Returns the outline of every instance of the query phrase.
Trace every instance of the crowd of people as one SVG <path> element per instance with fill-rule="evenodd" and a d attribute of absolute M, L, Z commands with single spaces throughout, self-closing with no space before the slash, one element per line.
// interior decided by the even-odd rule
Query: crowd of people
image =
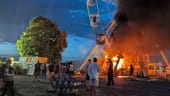
<path fill-rule="evenodd" d="M 38 81 L 39 83 L 40 77 L 43 78 L 48 79 L 50 81 L 51 78 L 55 76 L 56 72 L 56 68 L 55 64 L 51 63 L 51 64 L 44 63 L 40 63 L 38 60 L 36 64 L 35 63 L 34 72 L 34 76 L 33 81 Z"/>
<path fill-rule="evenodd" d="M 99 79 L 100 65 L 97 63 L 98 59 L 96 58 L 92 58 L 94 59 L 89 59 L 86 65 L 85 71 L 86 73 L 86 80 L 85 78 L 86 84 L 86 91 L 89 91 L 90 95 L 91 96 L 96 96 L 96 88 L 98 87 L 99 83 Z M 13 79 L 14 73 L 15 72 L 13 67 L 11 65 L 11 60 L 7 60 L 6 64 L 5 64 L 0 67 L 0 88 L 2 88 L 3 86 L 2 95 L 0 96 L 5 96 L 5 94 L 8 94 L 8 96 L 14 96 L 14 83 Z M 51 63 L 52 64 L 42 63 L 38 61 L 37 61 L 34 67 L 34 76 L 33 81 L 35 81 L 39 82 L 41 77 L 49 80 L 50 82 L 50 79 L 56 76 L 56 72 L 57 68 L 55 64 Z M 107 63 L 108 64 L 107 75 L 107 86 L 113 86 L 114 84 L 114 77 L 113 64 L 111 59 L 109 57 Z M 129 77 L 132 78 L 133 78 L 134 68 L 132 64 L 130 66 Z"/>
<path fill-rule="evenodd" d="M 4 65 L 3 63 L 3 65 L 0 68 L 0 90 L 2 91 L 2 95 L 1 93 L 0 96 L 13 96 L 15 95 L 14 88 L 14 77 L 13 79 L 15 72 L 15 68 L 12 67 L 12 62 L 9 58 Z M 37 61 L 34 65 L 33 80 L 33 82 L 39 82 L 41 78 L 42 79 L 47 79 L 49 82 L 50 83 L 51 78 L 55 77 L 57 73 L 58 68 L 57 68 L 56 64 L 52 63 L 48 64 L 46 63 L 42 63 L 39 61 Z"/>

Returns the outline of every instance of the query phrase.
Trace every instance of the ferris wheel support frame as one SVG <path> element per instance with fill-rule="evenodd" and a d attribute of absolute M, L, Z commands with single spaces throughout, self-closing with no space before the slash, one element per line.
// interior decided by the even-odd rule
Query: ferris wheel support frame
<path fill-rule="evenodd" d="M 85 66 L 87 63 L 88 59 L 90 59 L 94 54 L 99 46 L 97 43 L 95 46 L 87 57 L 82 64 L 79 69 L 80 70 L 82 70 Z M 112 20 L 112 22 L 108 28 L 105 33 L 108 35 L 108 33 L 116 28 L 118 24 L 117 23 L 115 20 Z M 100 39 L 106 39 L 104 37 Z M 109 41 L 108 44 L 110 44 Z M 108 39 L 108 38 L 107 37 L 107 39 Z"/>
<path fill-rule="evenodd" d="M 110 42 L 109 41 L 110 36 L 109 32 L 113 32 L 114 30 L 115 28 L 116 30 L 117 25 L 118 25 L 116 21 L 114 20 L 112 20 L 109 26 L 107 26 L 109 27 L 105 29 L 104 25 L 100 16 L 100 10 L 98 4 L 98 0 L 95 0 L 95 2 L 93 1 L 94 4 L 91 3 L 91 5 L 88 5 L 88 1 L 89 1 L 91 0 L 86 0 L 87 9 L 89 17 L 90 23 L 91 26 L 91 16 L 94 14 L 91 14 L 89 6 L 90 7 L 96 7 L 97 8 L 97 12 L 96 12 L 99 18 L 99 23 L 101 24 L 103 33 L 105 36 L 104 36 L 100 38 L 102 41 L 105 40 L 107 45 L 110 46 L 111 46 Z M 85 63 L 86 65 L 89 58 L 90 59 L 94 54 L 98 48 L 99 46 L 97 43 L 93 49 L 92 49 L 90 53 L 87 57 L 82 64 L 79 69 L 81 70 L 85 67 Z M 95 31 L 95 27 L 92 26 L 93 31 Z M 95 34 L 97 33 L 95 32 L 94 32 Z M 109 0 L 104 0 L 107 1 Z"/>

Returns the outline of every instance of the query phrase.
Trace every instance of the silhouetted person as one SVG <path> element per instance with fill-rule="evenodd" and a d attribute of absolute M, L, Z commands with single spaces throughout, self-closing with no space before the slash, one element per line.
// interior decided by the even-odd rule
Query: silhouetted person
<path fill-rule="evenodd" d="M 2 91 L 2 95 L 0 96 L 7 96 L 5 95 L 10 96 L 14 96 L 15 95 L 14 90 L 14 82 L 13 78 L 14 74 L 14 69 L 11 65 L 11 60 L 9 60 L 6 62 L 7 63 L 1 66 L 1 70 L 3 74 L 3 82 L 5 83 L 4 87 Z"/>
<path fill-rule="evenodd" d="M 91 63 L 91 59 L 89 59 L 87 64 L 86 67 L 86 91 L 89 91 L 90 88 L 89 85 L 90 78 L 87 71 L 88 68 Z"/>
<path fill-rule="evenodd" d="M 108 70 L 108 75 L 107 73 L 108 78 L 108 82 L 107 85 L 110 86 L 110 85 L 114 85 L 113 71 L 113 64 L 111 59 L 109 57 L 108 62 L 108 67 L 109 65 Z"/>
<path fill-rule="evenodd" d="M 130 66 L 130 78 L 132 78 L 134 73 L 134 68 L 132 64 Z"/>
<path fill-rule="evenodd" d="M 41 76 L 42 78 L 46 78 L 47 68 L 46 67 L 46 63 L 42 64 L 41 65 Z"/>
<path fill-rule="evenodd" d="M 41 68 L 40 69 L 41 63 L 39 61 L 35 64 L 34 73 L 34 77 L 33 81 L 39 81 L 40 74 Z"/>
<path fill-rule="evenodd" d="M 52 62 L 48 67 L 48 72 L 49 70 L 48 78 L 50 82 L 51 80 L 51 79 L 55 77 L 55 66 Z"/>

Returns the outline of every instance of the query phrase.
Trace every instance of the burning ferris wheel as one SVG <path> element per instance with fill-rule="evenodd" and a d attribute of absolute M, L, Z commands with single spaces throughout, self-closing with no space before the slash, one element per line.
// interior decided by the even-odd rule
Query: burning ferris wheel
<path fill-rule="evenodd" d="M 142 74 L 143 72 L 146 76 L 147 71 L 150 71 L 146 68 L 148 68 L 147 63 L 149 64 L 149 54 L 147 53 L 155 53 L 159 52 L 163 60 L 167 67 L 164 68 L 160 67 L 162 73 L 162 69 L 167 71 L 170 75 L 170 71 L 168 71 L 170 69 L 170 65 L 167 58 L 165 53 L 164 53 L 163 49 L 169 49 L 168 45 L 169 39 L 166 38 L 166 36 L 169 36 L 169 29 L 168 27 L 166 31 L 165 26 L 158 28 L 161 24 L 170 24 L 168 23 L 163 23 L 167 21 L 162 20 L 165 19 L 162 14 L 157 14 L 163 12 L 168 13 L 167 8 L 169 7 L 167 7 L 169 3 L 167 1 L 165 2 L 161 1 L 161 3 L 159 2 L 152 2 L 145 0 L 133 0 L 129 1 L 129 2 L 125 0 L 118 0 L 119 2 L 119 7 L 116 13 L 115 17 L 115 21 L 113 16 L 111 20 L 106 20 L 106 17 L 111 16 L 111 15 L 104 16 L 105 12 L 102 11 L 105 10 L 107 14 L 109 11 L 102 7 L 109 7 L 104 5 L 105 4 L 109 4 L 115 6 L 117 4 L 116 0 L 86 0 L 87 9 L 91 28 L 93 29 L 93 33 L 95 34 L 96 38 L 96 45 L 94 48 L 87 57 L 86 59 L 80 67 L 80 71 L 84 67 L 87 62 L 87 60 L 91 58 L 96 51 L 100 45 L 108 46 L 110 38 L 112 39 L 112 44 L 114 40 L 114 38 L 109 37 L 116 31 L 116 34 L 113 34 L 114 35 L 116 36 L 116 42 L 114 42 L 114 46 L 112 46 L 113 50 L 119 50 L 121 51 L 116 53 L 118 58 L 114 69 L 116 73 L 116 71 L 119 63 L 121 57 L 122 59 L 125 55 L 127 60 L 126 64 L 135 62 L 135 66 L 139 66 Z M 157 6 L 160 6 L 164 7 L 160 10 L 153 10 L 153 9 L 157 9 Z M 158 15 L 156 18 L 152 18 L 153 14 Z M 144 14 L 148 14 L 144 16 L 140 16 Z M 146 21 L 145 18 L 150 18 Z M 165 31 L 163 34 L 162 30 L 164 30 Z M 136 5 L 140 3 L 140 6 Z M 161 66 L 165 66 L 163 63 Z M 155 24 L 152 22 L 155 21 Z M 112 15 L 115 13 L 111 13 Z M 155 65 L 153 66 L 157 66 L 159 65 Z M 132 9 L 137 8 L 134 10 Z M 159 46 L 162 45 L 161 47 Z"/>

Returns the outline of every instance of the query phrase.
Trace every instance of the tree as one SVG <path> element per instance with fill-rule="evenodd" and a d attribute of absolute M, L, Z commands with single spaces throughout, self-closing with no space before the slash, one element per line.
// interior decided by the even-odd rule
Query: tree
<path fill-rule="evenodd" d="M 54 62 L 59 63 L 62 59 L 62 53 L 67 46 L 67 33 L 65 32 L 61 32 L 58 27 L 56 23 L 53 23 L 48 19 L 44 17 L 40 16 L 32 18 L 29 22 L 29 24 L 25 32 L 23 32 L 23 33 L 17 41 L 16 43 L 18 51 L 19 51 L 20 56 L 33 56 L 48 57 L 50 62 Z M 51 34 L 56 34 L 52 36 Z"/>

